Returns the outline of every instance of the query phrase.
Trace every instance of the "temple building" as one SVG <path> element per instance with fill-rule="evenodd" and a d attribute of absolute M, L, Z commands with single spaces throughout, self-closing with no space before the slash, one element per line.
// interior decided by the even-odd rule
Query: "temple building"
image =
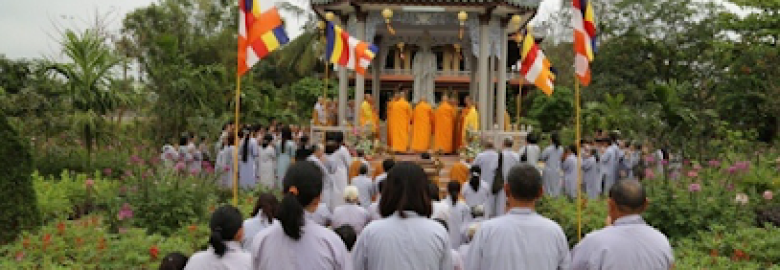
<path fill-rule="evenodd" d="M 402 1 L 382 0 L 312 0 L 311 4 L 314 11 L 322 18 L 328 17 L 359 39 L 371 42 L 380 48 L 365 77 L 342 69 L 338 71 L 339 91 L 338 100 L 339 124 L 346 125 L 347 100 L 350 84 L 355 88 L 355 104 L 361 104 L 365 93 L 373 93 L 374 103 L 379 105 L 380 114 L 384 119 L 385 103 L 395 91 L 402 90 L 409 92 L 410 101 L 417 102 L 422 96 L 436 104 L 444 93 L 457 98 L 461 106 L 465 96 L 470 95 L 477 103 L 480 119 L 481 127 L 483 131 L 492 129 L 494 123 L 504 123 L 507 95 L 518 95 L 520 85 L 525 83 L 517 73 L 510 70 L 519 60 L 519 46 L 510 37 L 526 26 L 535 15 L 542 0 L 406 0 Z"/>

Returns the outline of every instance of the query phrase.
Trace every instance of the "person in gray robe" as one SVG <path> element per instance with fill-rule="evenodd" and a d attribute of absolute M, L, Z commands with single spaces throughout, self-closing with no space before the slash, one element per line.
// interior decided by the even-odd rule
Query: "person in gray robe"
<path fill-rule="evenodd" d="M 486 182 L 488 187 L 491 187 L 495 179 L 496 170 L 498 169 L 499 153 L 495 150 L 492 142 L 486 141 L 483 144 L 483 151 L 477 155 L 471 166 L 481 168 L 481 181 Z M 494 193 L 489 188 L 487 198 L 485 202 L 486 216 L 491 217 L 497 216 L 500 210 L 497 206 L 497 201 L 498 193 Z"/>
<path fill-rule="evenodd" d="M 501 151 L 502 159 L 502 175 L 503 179 L 507 178 L 509 170 L 516 165 L 520 164 L 520 157 L 517 152 L 512 151 L 513 143 L 512 138 L 505 138 L 503 146 L 503 150 Z M 495 209 L 494 213 L 496 217 L 502 215 L 506 212 L 506 192 L 502 189 L 493 196 L 495 202 L 491 203 Z"/>
<path fill-rule="evenodd" d="M 370 213 L 364 208 L 359 205 L 359 192 L 356 186 L 348 186 L 344 192 L 344 196 L 345 204 L 336 207 L 331 218 L 331 227 L 338 228 L 344 225 L 350 225 L 355 230 L 358 235 L 362 232 L 363 228 L 371 221 Z"/>
<path fill-rule="evenodd" d="M 451 247 L 456 250 L 465 240 L 462 235 L 461 229 L 464 225 L 469 223 L 471 219 L 471 209 L 463 202 L 458 200 L 459 194 L 462 186 L 456 182 L 451 182 L 447 184 L 448 195 L 443 201 L 450 205 L 450 214 L 447 221 Z"/>
<path fill-rule="evenodd" d="M 324 174 L 318 166 L 310 162 L 301 161 L 293 164 L 285 176 L 282 190 L 284 194 L 277 216 L 279 222 L 272 225 L 256 235 L 249 250 L 252 255 L 252 269 L 259 270 L 348 270 L 352 269 L 348 251 L 345 244 L 338 235 L 331 230 L 320 225 L 311 220 L 309 213 L 313 213 L 318 206 L 321 195 Z"/>
<path fill-rule="evenodd" d="M 600 172 L 598 162 L 597 158 L 596 160 L 597 151 L 595 148 L 586 147 L 587 151 L 583 153 L 582 167 L 583 173 L 583 180 L 585 187 L 585 191 L 589 199 L 596 199 L 601 193 L 602 179 L 600 176 Z"/>
<path fill-rule="evenodd" d="M 368 166 L 365 164 L 361 164 L 359 171 L 359 175 L 355 177 L 351 180 L 351 184 L 357 187 L 359 195 L 359 205 L 367 209 L 371 204 L 372 198 L 377 194 L 377 189 L 375 185 L 370 178 L 367 176 L 368 172 Z"/>
<path fill-rule="evenodd" d="M 259 232 L 269 227 L 273 224 L 278 222 L 275 216 L 279 206 L 278 200 L 272 193 L 263 193 L 260 194 L 251 214 L 250 218 L 246 219 L 243 223 L 244 234 L 242 242 L 243 248 L 248 250 L 251 246 L 254 238 Z"/>
<path fill-rule="evenodd" d="M 560 140 L 558 135 L 555 133 L 551 135 L 551 145 L 547 146 L 542 153 L 540 158 L 545 164 L 543 172 L 544 188 L 545 193 L 549 196 L 556 197 L 560 195 L 562 187 L 561 166 L 563 152 L 563 148 L 560 144 Z"/>
<path fill-rule="evenodd" d="M 294 140 L 293 142 L 292 133 L 289 127 L 283 127 L 281 135 L 281 140 L 277 143 L 275 148 L 277 152 L 276 163 L 277 161 L 276 168 L 277 170 L 276 175 L 278 179 L 278 183 L 277 186 L 282 186 L 282 181 L 286 172 L 292 161 L 293 156 L 296 150 L 296 146 Z"/>
<path fill-rule="evenodd" d="M 418 165 L 411 162 L 398 162 L 388 174 L 388 178 L 383 182 L 382 198 L 379 204 L 379 212 L 385 219 L 373 221 L 365 227 L 353 249 L 353 264 L 355 270 L 411 269 L 418 270 L 453 270 L 452 254 L 448 234 L 445 228 L 429 217 L 432 211 L 431 201 L 427 194 L 429 180 L 423 169 Z"/>
<path fill-rule="evenodd" d="M 674 265 L 674 260 L 672 248 L 666 236 L 656 229 L 646 224 L 640 214 L 646 209 L 648 203 L 644 189 L 638 181 L 633 180 L 619 181 L 609 192 L 608 209 L 608 227 L 590 233 L 583 238 L 572 251 L 572 269 L 576 270 L 597 269 L 607 270 L 628 269 L 644 270 L 659 269 L 672 269 Z"/>
<path fill-rule="evenodd" d="M 481 223 L 480 227 L 469 246 L 466 262 L 466 269 L 473 270 L 506 270 L 531 269 L 535 270 L 558 269 L 569 269 L 570 259 L 567 239 L 561 227 L 555 222 L 534 212 L 536 201 L 543 196 L 543 184 L 542 177 L 536 168 L 527 164 L 522 164 L 511 169 L 507 181 L 506 187 L 510 211 L 504 215 Z"/>
<path fill-rule="evenodd" d="M 600 154 L 599 159 L 599 170 L 600 172 L 603 186 L 602 191 L 605 192 L 614 184 L 615 180 L 615 172 L 614 168 L 613 163 L 616 163 L 616 157 L 617 153 L 611 148 L 609 139 L 604 138 L 600 138 L 599 141 Z"/>
<path fill-rule="evenodd" d="M 602 168 L 603 170 L 607 170 L 605 175 L 604 186 L 604 191 L 606 192 L 610 190 L 611 186 L 617 182 L 619 178 L 619 162 L 622 157 L 622 152 L 618 146 L 618 136 L 616 132 L 612 132 L 607 142 L 609 145 L 606 150 L 605 157 L 606 161 L 602 161 L 602 164 L 605 164 L 606 168 Z"/>
<path fill-rule="evenodd" d="M 320 202 L 327 205 L 327 202 L 330 202 L 332 197 L 334 193 L 335 185 L 333 180 L 331 176 L 334 171 L 329 165 L 330 164 L 324 162 L 326 158 L 324 151 L 324 146 L 320 145 L 313 146 L 313 153 L 305 160 L 312 162 L 320 168 L 324 174 L 323 179 L 323 185 L 322 194 Z"/>
<path fill-rule="evenodd" d="M 490 192 L 490 186 L 485 182 L 481 180 L 481 168 L 477 166 L 472 166 L 470 169 L 470 179 L 468 183 L 464 183 L 461 193 L 467 205 L 471 208 L 478 206 L 484 206 Z"/>
<path fill-rule="evenodd" d="M 245 131 L 244 137 L 239 147 L 239 186 L 243 189 L 254 189 L 256 185 L 257 181 L 256 177 L 257 173 L 257 163 L 256 161 L 259 156 L 259 147 L 256 140 L 250 136 L 249 132 Z"/>
<path fill-rule="evenodd" d="M 574 200 L 577 196 L 578 190 L 577 186 L 578 182 L 577 176 L 577 172 L 580 168 L 577 167 L 577 152 L 576 146 L 572 145 L 570 145 L 564 156 L 566 156 L 561 168 L 564 174 L 564 188 L 565 194 L 568 198 Z"/>
<path fill-rule="evenodd" d="M 540 147 L 537 145 L 538 139 L 535 133 L 529 133 L 526 138 L 526 142 L 524 146 L 518 151 L 519 158 L 521 163 L 529 164 L 538 168 L 538 164 L 541 153 Z"/>

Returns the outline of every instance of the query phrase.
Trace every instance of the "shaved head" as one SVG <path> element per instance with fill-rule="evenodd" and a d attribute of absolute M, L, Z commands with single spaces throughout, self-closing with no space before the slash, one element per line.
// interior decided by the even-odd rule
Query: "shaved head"
<path fill-rule="evenodd" d="M 640 182 L 633 180 L 622 180 L 613 185 L 609 192 L 609 197 L 616 205 L 621 212 L 628 212 L 635 213 L 640 212 L 644 209 L 646 202 L 646 192 Z"/>

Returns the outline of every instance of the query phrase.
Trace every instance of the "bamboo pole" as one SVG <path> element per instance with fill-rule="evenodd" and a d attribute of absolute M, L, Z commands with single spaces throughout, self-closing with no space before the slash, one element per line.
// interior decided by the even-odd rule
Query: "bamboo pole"
<path fill-rule="evenodd" d="M 236 84 L 235 107 L 235 126 L 234 133 L 233 166 L 233 203 L 236 207 L 238 204 L 238 154 L 239 134 L 240 124 L 239 126 L 240 106 L 240 91 L 241 77 L 237 73 L 236 78 Z"/>
<path fill-rule="evenodd" d="M 582 174 L 581 165 L 582 159 L 581 142 L 580 103 L 580 87 L 579 82 L 575 75 L 575 143 L 577 151 L 577 163 L 576 167 L 577 187 L 577 233 L 578 241 L 581 240 L 582 234 Z"/>

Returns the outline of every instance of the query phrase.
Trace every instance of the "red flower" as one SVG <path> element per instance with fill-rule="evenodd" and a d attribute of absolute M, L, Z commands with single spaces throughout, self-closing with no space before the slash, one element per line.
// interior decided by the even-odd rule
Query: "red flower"
<path fill-rule="evenodd" d="M 78 236 L 75 240 L 75 241 L 77 245 L 77 246 L 81 246 L 83 242 L 83 239 L 79 237 Z"/>
<path fill-rule="evenodd" d="M 16 254 L 16 260 L 18 261 L 22 261 L 24 259 L 25 253 L 22 251 L 18 251 Z"/>
<path fill-rule="evenodd" d="M 62 235 L 64 232 L 66 228 L 66 226 L 64 222 L 59 222 L 57 225 L 57 229 L 59 234 Z"/>
<path fill-rule="evenodd" d="M 152 245 L 149 250 L 150 255 L 153 260 L 156 260 L 158 258 L 159 250 L 157 246 L 156 245 Z"/>
<path fill-rule="evenodd" d="M 29 237 L 25 237 L 23 240 L 23 246 L 25 249 L 29 247 L 31 241 Z"/>
<path fill-rule="evenodd" d="M 101 236 L 98 241 L 98 247 L 97 245 L 98 250 L 102 250 L 106 249 L 106 239 Z"/>
<path fill-rule="evenodd" d="M 43 240 L 43 250 L 46 250 L 50 242 L 51 238 L 51 234 L 48 234 L 48 233 L 44 235 Z"/>
<path fill-rule="evenodd" d="M 195 232 L 197 229 L 197 225 L 193 225 L 195 224 L 188 226 L 188 230 L 191 232 Z"/>

